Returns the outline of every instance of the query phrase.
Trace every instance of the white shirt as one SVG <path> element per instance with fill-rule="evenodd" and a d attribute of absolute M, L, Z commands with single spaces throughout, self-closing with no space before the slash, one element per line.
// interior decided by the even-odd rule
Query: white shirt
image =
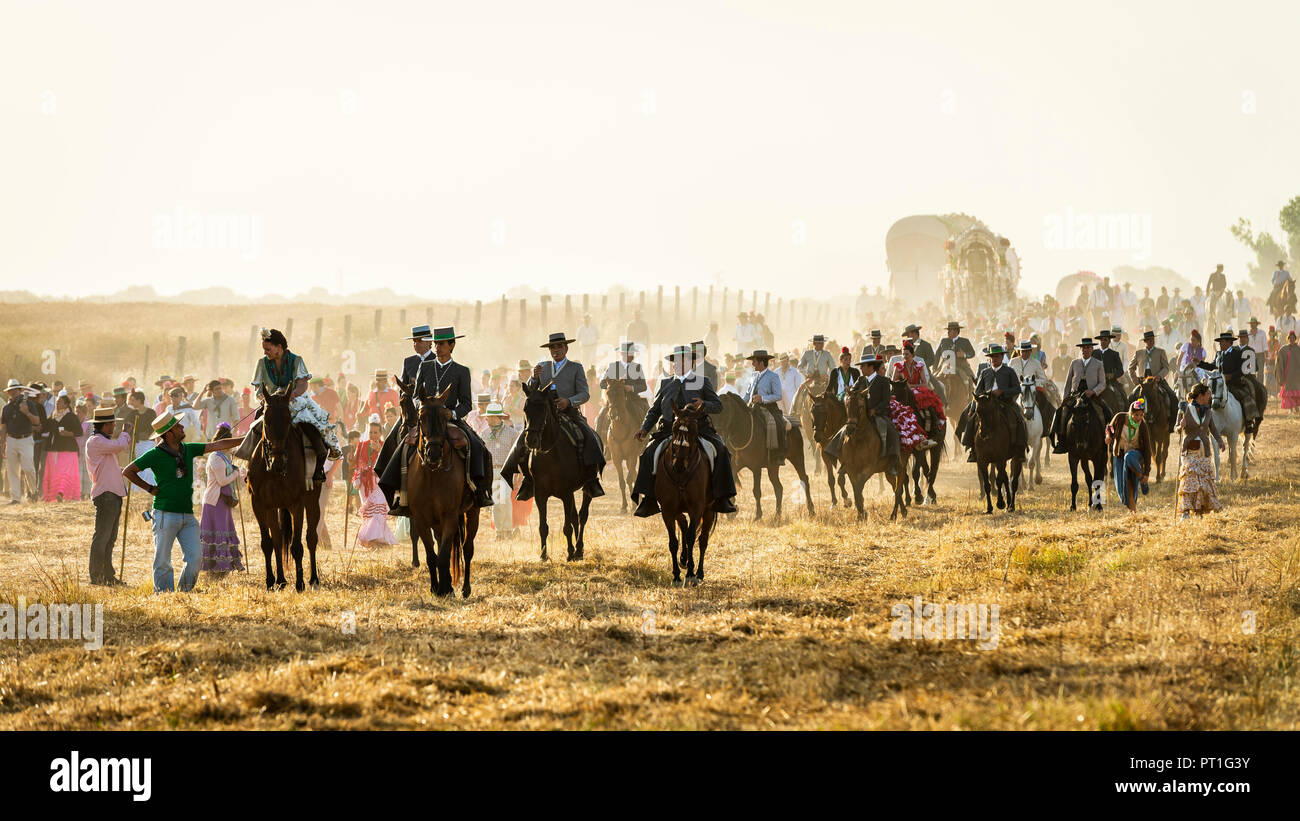
<path fill-rule="evenodd" d="M 795 393 L 803 382 L 803 377 L 796 368 L 791 367 L 783 371 L 779 368 L 775 371 L 781 379 L 783 390 L 783 395 L 779 404 L 784 413 L 789 413 L 791 403 Z"/>
<path fill-rule="evenodd" d="M 1258 353 L 1262 355 L 1267 355 L 1268 349 L 1268 343 L 1267 332 L 1262 328 L 1258 328 L 1250 333 L 1248 337 L 1249 345 Z"/>
<path fill-rule="evenodd" d="M 1275 324 L 1276 328 L 1279 332 L 1282 339 L 1285 340 L 1289 332 L 1297 329 L 1297 320 L 1295 316 L 1288 315 L 1279 318 Z"/>
<path fill-rule="evenodd" d="M 598 336 L 598 331 L 595 325 L 584 325 L 577 331 L 577 340 L 580 345 L 590 347 L 596 344 Z"/>
<path fill-rule="evenodd" d="M 1275 288 L 1280 282 L 1284 282 L 1292 278 L 1287 269 L 1278 269 L 1273 272 L 1271 283 Z"/>

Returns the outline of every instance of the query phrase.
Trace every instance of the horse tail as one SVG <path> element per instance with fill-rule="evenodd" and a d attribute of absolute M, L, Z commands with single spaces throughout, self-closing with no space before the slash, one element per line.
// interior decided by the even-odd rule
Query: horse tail
<path fill-rule="evenodd" d="M 457 526 L 452 540 L 450 560 L 450 571 L 453 590 L 461 585 L 464 577 L 464 554 L 463 547 L 467 530 L 467 513 L 460 513 L 457 517 Z M 473 513 L 477 514 L 476 507 Z"/>
<path fill-rule="evenodd" d="M 293 527 L 291 514 L 287 508 L 281 508 L 279 511 L 279 521 L 282 534 L 282 562 L 287 567 L 291 554 L 291 546 L 293 539 Z"/>

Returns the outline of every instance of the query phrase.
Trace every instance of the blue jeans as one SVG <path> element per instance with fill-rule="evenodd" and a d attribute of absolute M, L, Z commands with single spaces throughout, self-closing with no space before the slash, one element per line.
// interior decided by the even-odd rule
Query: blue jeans
<path fill-rule="evenodd" d="M 1128 450 L 1124 457 L 1113 457 L 1113 471 L 1116 490 L 1119 496 L 1121 504 L 1127 505 L 1128 501 L 1127 489 L 1128 471 L 1132 471 L 1140 477 L 1142 473 L 1142 464 L 1141 453 L 1136 450 Z M 1141 492 L 1145 495 L 1148 491 L 1148 487 L 1144 482 L 1141 487 Z M 1136 501 L 1136 489 L 1134 495 Z"/>
<path fill-rule="evenodd" d="M 200 570 L 201 549 L 199 537 L 199 524 L 193 513 L 178 513 L 153 510 L 153 531 L 155 550 L 153 569 L 153 587 L 155 593 L 171 592 L 175 589 L 171 555 L 173 542 L 179 540 L 185 565 L 180 577 L 179 588 L 180 592 L 188 592 L 193 588 Z"/>

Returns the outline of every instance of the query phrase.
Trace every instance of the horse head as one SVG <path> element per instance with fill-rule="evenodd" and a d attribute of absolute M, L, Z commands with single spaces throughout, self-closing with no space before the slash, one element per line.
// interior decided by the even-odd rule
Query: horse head
<path fill-rule="evenodd" d="M 866 400 L 867 394 L 865 389 L 859 389 L 855 387 L 846 392 L 845 397 L 846 421 L 845 427 L 846 435 L 853 435 L 862 419 L 866 417 Z"/>
<path fill-rule="evenodd" d="M 416 387 L 416 396 L 420 401 L 418 416 L 419 437 L 417 446 L 423 466 L 427 469 L 437 468 L 441 462 L 448 421 L 451 413 L 445 404 L 453 386 L 450 386 L 435 397 L 428 397 L 422 384 Z"/>
<path fill-rule="evenodd" d="M 826 404 L 829 400 L 822 394 L 817 394 L 812 396 L 811 401 L 810 413 L 812 418 L 812 428 L 815 441 L 820 441 L 822 433 L 827 423 L 827 413 L 828 409 Z"/>
<path fill-rule="evenodd" d="M 1221 372 L 1216 371 L 1208 373 L 1201 382 L 1210 388 L 1212 399 L 1212 408 L 1222 410 L 1227 404 L 1227 398 L 1226 382 Z"/>
<path fill-rule="evenodd" d="M 524 383 L 525 400 L 523 408 L 525 423 L 523 434 L 525 446 L 532 451 L 540 451 L 543 446 L 542 436 L 550 427 L 550 423 L 557 413 L 550 391 L 551 382 L 544 386 L 535 389 Z"/>
<path fill-rule="evenodd" d="M 411 382 L 403 382 L 399 377 L 393 380 L 398 388 L 400 398 L 399 403 L 402 412 L 403 424 L 404 428 L 415 423 L 417 419 L 417 414 L 414 399 L 414 393 Z"/>
<path fill-rule="evenodd" d="M 259 395 L 263 403 L 261 434 L 262 453 L 268 472 L 282 477 L 288 474 L 288 448 L 289 438 L 293 428 L 290 400 L 287 388 L 280 388 L 273 392 L 267 392 L 265 385 L 260 385 Z"/>
<path fill-rule="evenodd" d="M 680 406 L 674 401 L 672 405 L 674 413 L 671 431 L 669 451 L 670 465 L 675 473 L 682 474 L 689 469 L 690 462 L 699 448 L 698 444 L 700 421 L 704 412 L 703 406 L 697 411 L 693 405 Z"/>
<path fill-rule="evenodd" d="M 1037 406 L 1036 401 L 1037 388 L 1034 377 L 1022 377 L 1021 383 L 1020 404 L 1027 418 L 1031 417 Z"/>

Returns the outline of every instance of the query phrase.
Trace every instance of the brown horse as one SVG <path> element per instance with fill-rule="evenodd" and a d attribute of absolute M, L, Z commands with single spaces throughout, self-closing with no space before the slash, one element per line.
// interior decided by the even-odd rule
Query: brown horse
<path fill-rule="evenodd" d="M 918 424 L 927 437 L 939 444 L 928 449 L 910 454 L 912 484 L 905 487 L 905 498 L 908 505 L 937 504 L 935 484 L 943 453 L 947 425 L 934 414 L 923 410 L 918 406 L 913 391 L 905 380 L 897 379 L 891 383 L 891 394 L 902 403 L 911 407 L 916 416 Z M 927 482 L 927 492 L 923 494 L 921 484 L 922 476 Z"/>
<path fill-rule="evenodd" d="M 771 460 L 764 430 L 755 418 L 754 413 L 737 394 L 729 393 L 719 396 L 723 406 L 716 428 L 733 455 L 733 468 L 739 486 L 739 474 L 742 469 L 750 469 L 754 477 L 753 492 L 756 506 L 754 520 L 762 519 L 761 492 L 761 476 L 765 468 L 775 493 L 776 507 L 775 519 L 780 520 L 783 495 L 783 486 L 779 478 L 780 465 L 787 461 L 793 466 L 802 485 L 809 515 L 814 511 L 809 481 L 805 468 L 803 438 L 798 427 L 793 427 L 787 434 L 786 451 L 780 460 Z"/>
<path fill-rule="evenodd" d="M 854 501 L 859 521 L 865 519 L 867 514 L 864 505 L 863 488 L 872 475 L 878 473 L 885 474 L 888 460 L 873 417 L 867 411 L 867 393 L 863 390 L 851 390 L 845 395 L 847 419 L 841 453 L 841 467 L 847 473 L 854 492 Z M 894 492 L 894 503 L 890 519 L 895 520 L 900 510 L 905 518 L 908 511 L 904 499 L 904 488 L 906 484 L 906 457 L 902 457 L 897 475 L 886 477 Z"/>
<path fill-rule="evenodd" d="M 1168 404 L 1155 376 L 1146 376 L 1139 386 L 1140 394 L 1146 404 L 1146 421 L 1153 445 L 1153 460 L 1157 472 L 1156 481 L 1161 482 L 1164 478 L 1169 448 L 1169 443 L 1174 421 L 1170 418 Z"/>
<path fill-rule="evenodd" d="M 843 402 L 837 399 L 829 399 L 822 394 L 813 396 L 810 401 L 813 437 L 820 454 L 820 459 L 826 471 L 827 482 L 830 492 L 832 508 L 836 503 L 836 477 L 838 472 L 839 497 L 845 507 L 852 505 L 847 486 L 847 474 L 841 469 L 837 471 L 840 460 L 827 451 L 827 446 L 834 435 L 843 426 L 847 419 L 847 414 Z"/>
<path fill-rule="evenodd" d="M 704 555 L 717 517 L 710 500 L 711 466 L 699 443 L 699 424 L 703 411 L 695 412 L 689 405 L 684 409 L 674 404 L 674 420 L 668 445 L 655 470 L 655 494 L 668 535 L 674 582 L 681 581 L 680 566 L 686 567 L 686 585 L 698 584 L 704 577 Z M 693 547 L 698 537 L 699 559 L 697 564 L 693 556 Z M 678 528 L 681 532 L 682 560 L 678 560 Z"/>
<path fill-rule="evenodd" d="M 1071 511 L 1077 510 L 1078 470 L 1082 466 L 1090 509 L 1101 509 L 1104 495 L 1097 483 L 1104 483 L 1106 475 L 1104 467 L 1107 460 L 1105 428 L 1109 420 L 1102 417 L 1083 394 L 1077 393 L 1063 401 L 1057 412 L 1066 414 L 1063 435 L 1067 450 L 1071 473 Z"/>
<path fill-rule="evenodd" d="M 606 392 L 608 410 L 606 418 L 607 430 L 602 438 L 605 444 L 607 464 L 614 467 L 620 482 L 621 512 L 626 513 L 628 509 L 628 489 L 636 475 L 637 463 L 641 450 L 641 444 L 635 437 L 645 417 L 649 404 L 643 397 L 623 390 L 623 383 L 614 383 L 614 390 Z"/>
<path fill-rule="evenodd" d="M 813 409 L 816 398 L 824 395 L 829 377 L 815 370 L 811 376 L 799 386 L 790 405 L 792 415 L 799 420 L 803 431 L 814 431 Z M 821 470 L 823 463 L 819 457 L 820 449 L 812 437 L 805 437 L 805 460 L 813 459 L 814 474 Z M 845 503 L 848 504 L 847 495 L 845 494 Z"/>
<path fill-rule="evenodd" d="M 452 411 L 444 406 L 451 387 L 435 398 L 425 395 L 423 384 L 418 384 L 415 396 L 420 402 L 417 418 L 417 444 L 407 472 L 408 505 L 410 512 L 413 549 L 417 538 L 423 543 L 430 574 L 430 593 L 439 596 L 454 595 L 455 587 L 460 586 L 462 597 L 468 598 L 471 592 L 470 571 L 479 519 L 479 509 L 474 503 L 474 494 L 467 475 L 468 441 L 460 429 L 449 423 Z M 404 397 L 409 396 L 409 387 L 398 382 Z"/>
<path fill-rule="evenodd" d="M 310 583 L 314 588 L 320 586 L 316 564 L 317 528 L 320 516 L 320 485 L 307 486 L 311 471 L 308 467 L 302 437 L 292 422 L 288 389 L 282 388 L 270 394 L 262 385 L 259 390 L 264 406 L 260 438 L 249 460 L 248 471 L 249 497 L 259 526 L 262 549 L 266 564 L 266 589 L 287 586 L 284 570 L 287 546 L 296 564 L 295 590 L 304 591 L 302 536 L 305 522 L 307 548 L 310 554 Z M 274 553 L 275 576 L 270 569 Z"/>
<path fill-rule="evenodd" d="M 567 561 L 582 560 L 585 530 L 591 499 L 584 489 L 580 511 L 576 506 L 573 494 L 583 487 L 586 470 L 579 449 L 562 430 L 560 416 L 548 385 L 536 389 L 524 384 L 525 401 L 524 406 L 525 426 L 522 434 L 528 453 L 528 469 L 533 481 L 534 497 L 539 515 L 539 532 L 541 540 L 541 561 L 548 561 L 547 539 L 549 531 L 547 520 L 547 502 L 552 496 L 561 499 L 564 506 L 564 532 L 568 546 Z"/>
<path fill-rule="evenodd" d="M 973 377 L 967 372 L 958 368 L 955 352 L 950 349 L 945 351 L 937 370 L 936 379 L 943 386 L 945 407 L 955 409 L 965 408 L 971 402 L 974 386 Z M 954 436 L 953 461 L 960 459 L 964 451 L 956 431 L 956 424 L 946 426 Z"/>
<path fill-rule="evenodd" d="M 993 508 L 992 493 L 995 485 L 997 494 L 997 507 L 1014 513 L 1016 493 L 1025 461 L 1025 453 L 1015 447 L 1016 430 L 1009 426 L 1002 401 L 988 392 L 975 396 L 975 409 L 971 423 L 975 425 L 974 450 L 982 494 L 986 504 L 986 513 L 992 514 Z M 1007 469 L 1007 462 L 1011 463 L 1010 476 Z"/>

